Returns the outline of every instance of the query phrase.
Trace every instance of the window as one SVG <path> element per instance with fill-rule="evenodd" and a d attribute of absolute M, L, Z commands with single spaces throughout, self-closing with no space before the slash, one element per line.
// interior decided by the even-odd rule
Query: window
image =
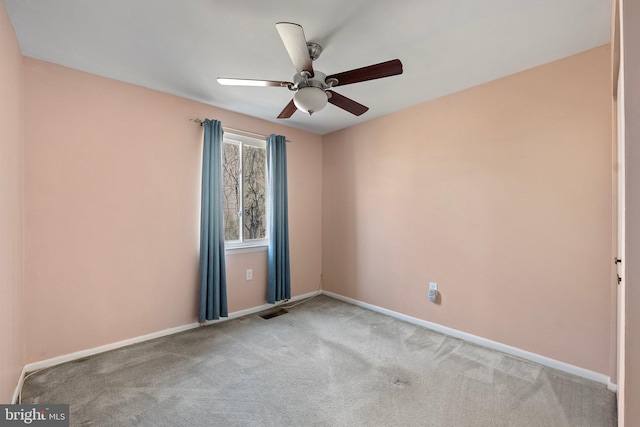
<path fill-rule="evenodd" d="M 224 213 L 225 243 L 226 248 L 235 248 L 259 246 L 267 245 L 266 229 L 267 225 L 266 200 L 267 191 L 266 148 L 266 141 L 225 133 L 222 146 Z"/>

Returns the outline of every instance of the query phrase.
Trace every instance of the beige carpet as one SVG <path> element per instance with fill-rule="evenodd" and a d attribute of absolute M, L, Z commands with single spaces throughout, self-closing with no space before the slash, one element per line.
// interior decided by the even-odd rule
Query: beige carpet
<path fill-rule="evenodd" d="M 23 403 L 69 403 L 73 426 L 474 426 L 595 426 L 616 426 L 615 395 L 601 385 L 449 337 L 324 296 L 319 297 L 293 308 L 286 314 L 268 320 L 252 315 L 121 349 L 51 368 L 34 375 L 25 382 Z"/>

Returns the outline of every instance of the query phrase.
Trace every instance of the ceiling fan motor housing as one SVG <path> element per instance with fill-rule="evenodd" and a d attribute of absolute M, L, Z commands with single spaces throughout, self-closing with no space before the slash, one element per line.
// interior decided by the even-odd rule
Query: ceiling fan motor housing
<path fill-rule="evenodd" d="M 304 72 L 294 75 L 293 80 L 294 81 L 293 90 L 297 90 L 306 87 L 316 87 L 320 89 L 325 90 L 331 87 L 325 82 L 326 78 L 326 75 L 320 71 L 314 70 L 314 74 L 313 77 L 304 76 Z"/>

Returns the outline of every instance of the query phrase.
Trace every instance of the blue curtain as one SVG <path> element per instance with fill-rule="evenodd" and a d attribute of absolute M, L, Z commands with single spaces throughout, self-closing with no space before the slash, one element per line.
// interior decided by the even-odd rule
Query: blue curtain
<path fill-rule="evenodd" d="M 267 161 L 269 193 L 269 210 L 270 214 L 269 231 L 268 266 L 268 302 L 271 303 L 290 298 L 290 271 L 289 248 L 288 214 L 287 177 L 286 141 L 284 136 L 270 135 L 267 140 Z"/>
<path fill-rule="evenodd" d="M 201 211 L 200 246 L 200 302 L 198 319 L 201 324 L 206 320 L 212 320 L 228 316 L 227 307 L 224 236 L 222 182 L 222 146 L 223 132 L 220 121 L 205 119 L 204 124 Z"/>

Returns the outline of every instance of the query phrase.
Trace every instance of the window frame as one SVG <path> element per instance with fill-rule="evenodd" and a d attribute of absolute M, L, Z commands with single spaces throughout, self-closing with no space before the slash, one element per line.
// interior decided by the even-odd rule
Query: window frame
<path fill-rule="evenodd" d="M 259 251 L 266 250 L 269 244 L 268 233 L 268 228 L 270 217 L 269 209 L 268 170 L 266 155 L 266 140 L 259 139 L 233 133 L 224 132 L 222 144 L 232 144 L 239 147 L 240 175 L 239 185 L 241 197 L 240 196 L 239 227 L 240 240 L 225 240 L 225 252 L 238 253 Z M 260 148 L 265 150 L 265 238 L 245 240 L 244 237 L 245 230 L 244 229 L 244 185 L 243 154 L 244 146 L 248 146 Z"/>

